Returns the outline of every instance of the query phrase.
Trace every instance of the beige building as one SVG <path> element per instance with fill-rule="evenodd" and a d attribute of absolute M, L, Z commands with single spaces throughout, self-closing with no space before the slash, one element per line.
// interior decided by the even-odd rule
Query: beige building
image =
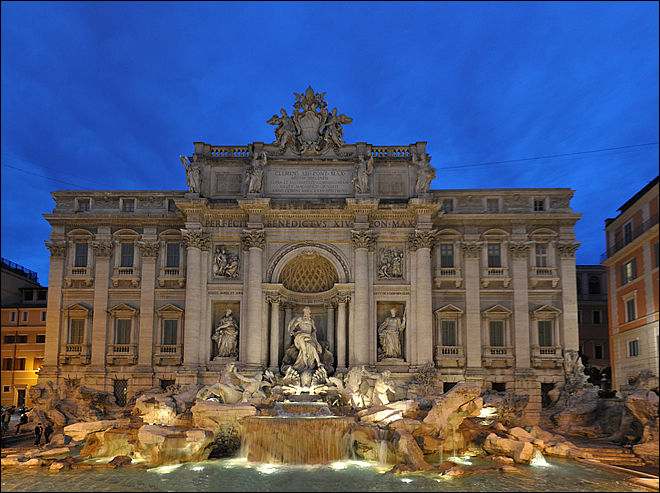
<path fill-rule="evenodd" d="M 403 393 L 416 370 L 434 362 L 446 387 L 466 379 L 486 388 L 513 390 L 531 395 L 529 410 L 536 413 L 541 408 L 541 393 L 564 379 L 564 350 L 578 350 L 574 225 L 580 217 L 569 207 L 573 191 L 566 188 L 430 190 L 434 173 L 424 142 L 393 146 L 343 142 L 343 127 L 353 120 L 328 108 L 323 96 L 310 88 L 296 99 L 291 117 L 283 110 L 267 122 L 275 128 L 276 142 L 238 146 L 195 143 L 192 157 L 180 157 L 187 173 L 188 191 L 60 191 L 53 193 L 55 209 L 44 217 L 52 224 L 46 357 L 40 379 L 74 378 L 91 387 L 114 391 L 119 400 L 140 388 L 172 383 L 213 383 L 227 361 L 235 361 L 242 372 L 295 368 L 294 357 L 308 347 L 292 341 L 290 324 L 308 306 L 315 325 L 318 353 L 327 369 L 343 372 L 360 364 L 373 371 L 390 370 Z"/>
<path fill-rule="evenodd" d="M 656 177 L 618 209 L 620 213 L 616 218 L 606 220 L 607 251 L 603 256 L 602 265 L 607 268 L 610 341 L 610 346 L 613 375 L 613 389 L 620 390 L 643 370 L 648 369 L 658 376 L 659 300 L 659 272 L 658 201 L 659 181 Z"/>

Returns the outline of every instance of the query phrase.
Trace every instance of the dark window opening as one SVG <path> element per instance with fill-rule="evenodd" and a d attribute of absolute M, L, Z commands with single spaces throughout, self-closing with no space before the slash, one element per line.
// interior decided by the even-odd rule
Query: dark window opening
<path fill-rule="evenodd" d="M 492 382 L 492 390 L 494 391 L 501 392 L 505 392 L 506 390 L 506 383 L 504 382 Z"/>

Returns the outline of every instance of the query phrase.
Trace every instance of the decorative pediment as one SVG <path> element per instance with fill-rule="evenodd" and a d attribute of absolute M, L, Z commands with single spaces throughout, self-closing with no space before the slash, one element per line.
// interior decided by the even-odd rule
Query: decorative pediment
<path fill-rule="evenodd" d="M 460 315 L 465 314 L 463 310 L 450 303 L 438 309 L 433 313 L 436 315 Z"/>
<path fill-rule="evenodd" d="M 530 312 L 530 315 L 534 318 L 555 318 L 563 312 L 561 310 L 555 307 L 546 304 Z"/>
<path fill-rule="evenodd" d="M 70 315 L 74 313 L 80 314 L 84 314 L 90 317 L 93 312 L 92 308 L 90 308 L 81 303 L 75 303 L 66 308 L 62 309 L 62 312 Z"/>
<path fill-rule="evenodd" d="M 125 303 L 121 303 L 112 308 L 108 309 L 108 312 L 115 315 L 119 313 L 129 313 L 132 315 L 136 315 L 138 312 L 138 310 Z"/>
<path fill-rule="evenodd" d="M 169 303 L 154 311 L 158 314 L 161 315 L 165 313 L 182 313 L 185 311 L 184 310 L 170 303 Z"/>
<path fill-rule="evenodd" d="M 485 318 L 505 318 L 511 316 L 513 312 L 507 308 L 500 304 L 497 304 L 492 307 L 488 309 L 483 311 L 482 314 Z"/>

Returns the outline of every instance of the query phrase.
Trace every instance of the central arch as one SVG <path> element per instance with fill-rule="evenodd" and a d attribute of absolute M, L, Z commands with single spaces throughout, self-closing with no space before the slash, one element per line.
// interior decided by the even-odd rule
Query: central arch
<path fill-rule="evenodd" d="M 279 282 L 288 290 L 299 293 L 318 293 L 331 290 L 338 281 L 338 275 L 336 270 L 332 264 L 326 259 L 316 253 L 308 252 L 303 252 L 288 262 L 281 271 Z"/>
<path fill-rule="evenodd" d="M 312 241 L 306 241 L 287 246 L 280 250 L 272 261 L 267 273 L 267 282 L 272 283 L 282 283 L 283 277 L 287 271 L 292 271 L 305 267 L 317 270 L 334 279 L 333 283 L 328 289 L 332 288 L 335 283 L 348 283 L 350 278 L 348 265 L 343 256 L 333 248 L 324 244 Z M 334 271 L 334 276 L 329 272 L 328 267 Z M 309 292 L 319 292 L 317 291 L 305 291 Z M 287 289 L 291 288 L 285 285 Z"/>

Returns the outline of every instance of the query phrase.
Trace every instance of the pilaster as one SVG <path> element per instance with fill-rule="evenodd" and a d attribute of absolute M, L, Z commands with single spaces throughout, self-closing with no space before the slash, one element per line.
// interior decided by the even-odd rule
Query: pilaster
<path fill-rule="evenodd" d="M 529 312 L 528 291 L 529 282 L 528 277 L 528 257 L 531 246 L 528 242 L 513 242 L 509 244 L 512 261 L 512 270 L 514 298 L 514 335 L 513 339 L 515 344 L 516 364 L 516 368 L 531 368 Z"/>
<path fill-rule="evenodd" d="M 263 326 L 262 313 L 262 259 L 265 240 L 265 230 L 249 230 L 244 230 L 242 238 L 245 247 L 249 252 L 249 265 L 247 283 L 247 330 L 243 335 L 247 348 L 246 353 L 246 364 L 263 367 L 266 363 L 262 349 L 262 330 Z"/>
<path fill-rule="evenodd" d="M 368 251 L 374 251 L 376 236 L 372 230 L 352 230 L 352 237 L 355 250 L 355 317 L 354 326 L 350 327 L 349 366 L 368 365 L 371 352 L 375 352 L 375 348 L 371 348 L 369 343 L 370 319 L 369 294 L 371 287 L 368 268 Z"/>
<path fill-rule="evenodd" d="M 580 242 L 567 241 L 569 242 L 559 242 L 557 246 L 559 254 L 559 266 L 562 290 L 563 320 L 563 343 L 564 351 L 569 350 L 579 350 L 579 335 L 577 319 L 577 296 L 576 277 L 575 254 Z"/>
<path fill-rule="evenodd" d="M 433 362 L 433 349 L 434 345 L 433 336 L 432 291 L 431 260 L 431 250 L 435 241 L 435 231 L 416 230 L 408 239 L 411 250 L 416 252 L 417 287 L 416 300 L 416 320 L 414 337 L 417 341 L 417 356 L 414 364 L 423 365 Z"/>
<path fill-rule="evenodd" d="M 462 246 L 465 266 L 466 328 L 466 370 L 481 370 L 482 366 L 482 349 L 483 343 L 481 333 L 480 292 L 480 265 L 481 251 L 483 246 L 483 242 L 464 242 Z"/>
<path fill-rule="evenodd" d="M 94 314 L 92 326 L 91 343 L 91 366 L 96 368 L 105 373 L 105 356 L 107 345 L 110 341 L 108 338 L 108 329 L 112 335 L 112 328 L 108 328 L 108 293 L 111 270 L 111 261 L 113 249 L 113 243 L 110 241 L 93 241 L 92 245 L 95 255 L 94 304 Z"/>
<path fill-rule="evenodd" d="M 65 259 L 67 246 L 66 242 L 47 241 L 46 245 L 50 251 L 48 294 L 46 318 L 46 339 L 44 355 L 44 364 L 39 373 L 39 381 L 44 380 L 58 381 L 57 376 L 59 374 L 58 365 L 59 352 L 62 345 L 62 338 L 66 337 L 66 327 L 61 327 L 62 309 L 62 290 L 65 267 Z"/>
<path fill-rule="evenodd" d="M 140 251 L 141 255 L 140 318 L 138 336 L 138 366 L 148 368 L 153 374 L 154 335 L 155 325 L 155 289 L 157 266 L 157 261 L 160 245 L 157 241 L 141 241 L 136 243 Z"/>
<path fill-rule="evenodd" d="M 280 354 L 279 350 L 280 346 L 281 333 L 280 318 L 280 296 L 276 295 L 267 296 L 267 300 L 270 304 L 271 308 L 270 343 L 270 360 L 269 369 L 272 371 L 277 371 L 279 367 Z"/>

